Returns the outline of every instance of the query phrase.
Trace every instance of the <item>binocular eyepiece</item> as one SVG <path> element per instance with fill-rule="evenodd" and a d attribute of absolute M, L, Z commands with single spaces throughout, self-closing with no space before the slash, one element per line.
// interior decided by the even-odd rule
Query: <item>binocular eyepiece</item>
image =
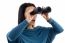
<path fill-rule="evenodd" d="M 49 7 L 44 8 L 38 7 L 33 10 L 30 14 L 33 15 L 38 14 L 42 13 L 40 14 L 47 13 L 51 12 L 51 7 L 47 6 Z"/>

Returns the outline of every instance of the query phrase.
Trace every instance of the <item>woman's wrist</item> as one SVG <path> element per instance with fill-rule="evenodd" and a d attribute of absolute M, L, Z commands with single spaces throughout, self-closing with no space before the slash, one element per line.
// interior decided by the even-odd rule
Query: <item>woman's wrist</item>
<path fill-rule="evenodd" d="M 52 18 L 49 18 L 47 21 L 47 22 L 51 22 L 52 20 Z"/>
<path fill-rule="evenodd" d="M 25 19 L 29 24 L 31 20 Z"/>

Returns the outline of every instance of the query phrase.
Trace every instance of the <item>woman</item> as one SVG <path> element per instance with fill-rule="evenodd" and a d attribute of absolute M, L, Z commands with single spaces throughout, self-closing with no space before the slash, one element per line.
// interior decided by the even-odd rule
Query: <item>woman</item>
<path fill-rule="evenodd" d="M 30 3 L 25 3 L 21 5 L 19 9 L 18 22 L 18 26 L 17 26 L 7 34 L 7 37 L 8 43 L 52 43 L 53 40 L 55 36 L 63 31 L 63 30 L 60 25 L 51 18 L 49 18 L 47 13 L 43 14 L 45 13 L 41 14 L 43 17 L 44 18 L 54 27 L 52 28 L 40 27 L 41 26 L 34 27 L 34 26 L 36 15 L 31 15 L 30 13 L 34 10 L 35 6 L 34 4 Z"/>

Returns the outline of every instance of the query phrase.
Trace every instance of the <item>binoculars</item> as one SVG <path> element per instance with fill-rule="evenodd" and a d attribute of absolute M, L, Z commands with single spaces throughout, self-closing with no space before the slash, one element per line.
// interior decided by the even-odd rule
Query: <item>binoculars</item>
<path fill-rule="evenodd" d="M 49 7 L 44 8 L 38 7 L 33 10 L 30 14 L 32 15 L 39 14 L 47 13 L 51 12 L 51 7 L 47 6 Z"/>

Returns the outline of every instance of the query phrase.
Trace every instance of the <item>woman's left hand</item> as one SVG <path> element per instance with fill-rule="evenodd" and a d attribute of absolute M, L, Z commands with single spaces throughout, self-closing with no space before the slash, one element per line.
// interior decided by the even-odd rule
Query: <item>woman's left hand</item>
<path fill-rule="evenodd" d="M 47 20 L 51 19 L 50 18 L 48 14 L 49 13 L 42 13 L 44 14 L 40 14 Z"/>

